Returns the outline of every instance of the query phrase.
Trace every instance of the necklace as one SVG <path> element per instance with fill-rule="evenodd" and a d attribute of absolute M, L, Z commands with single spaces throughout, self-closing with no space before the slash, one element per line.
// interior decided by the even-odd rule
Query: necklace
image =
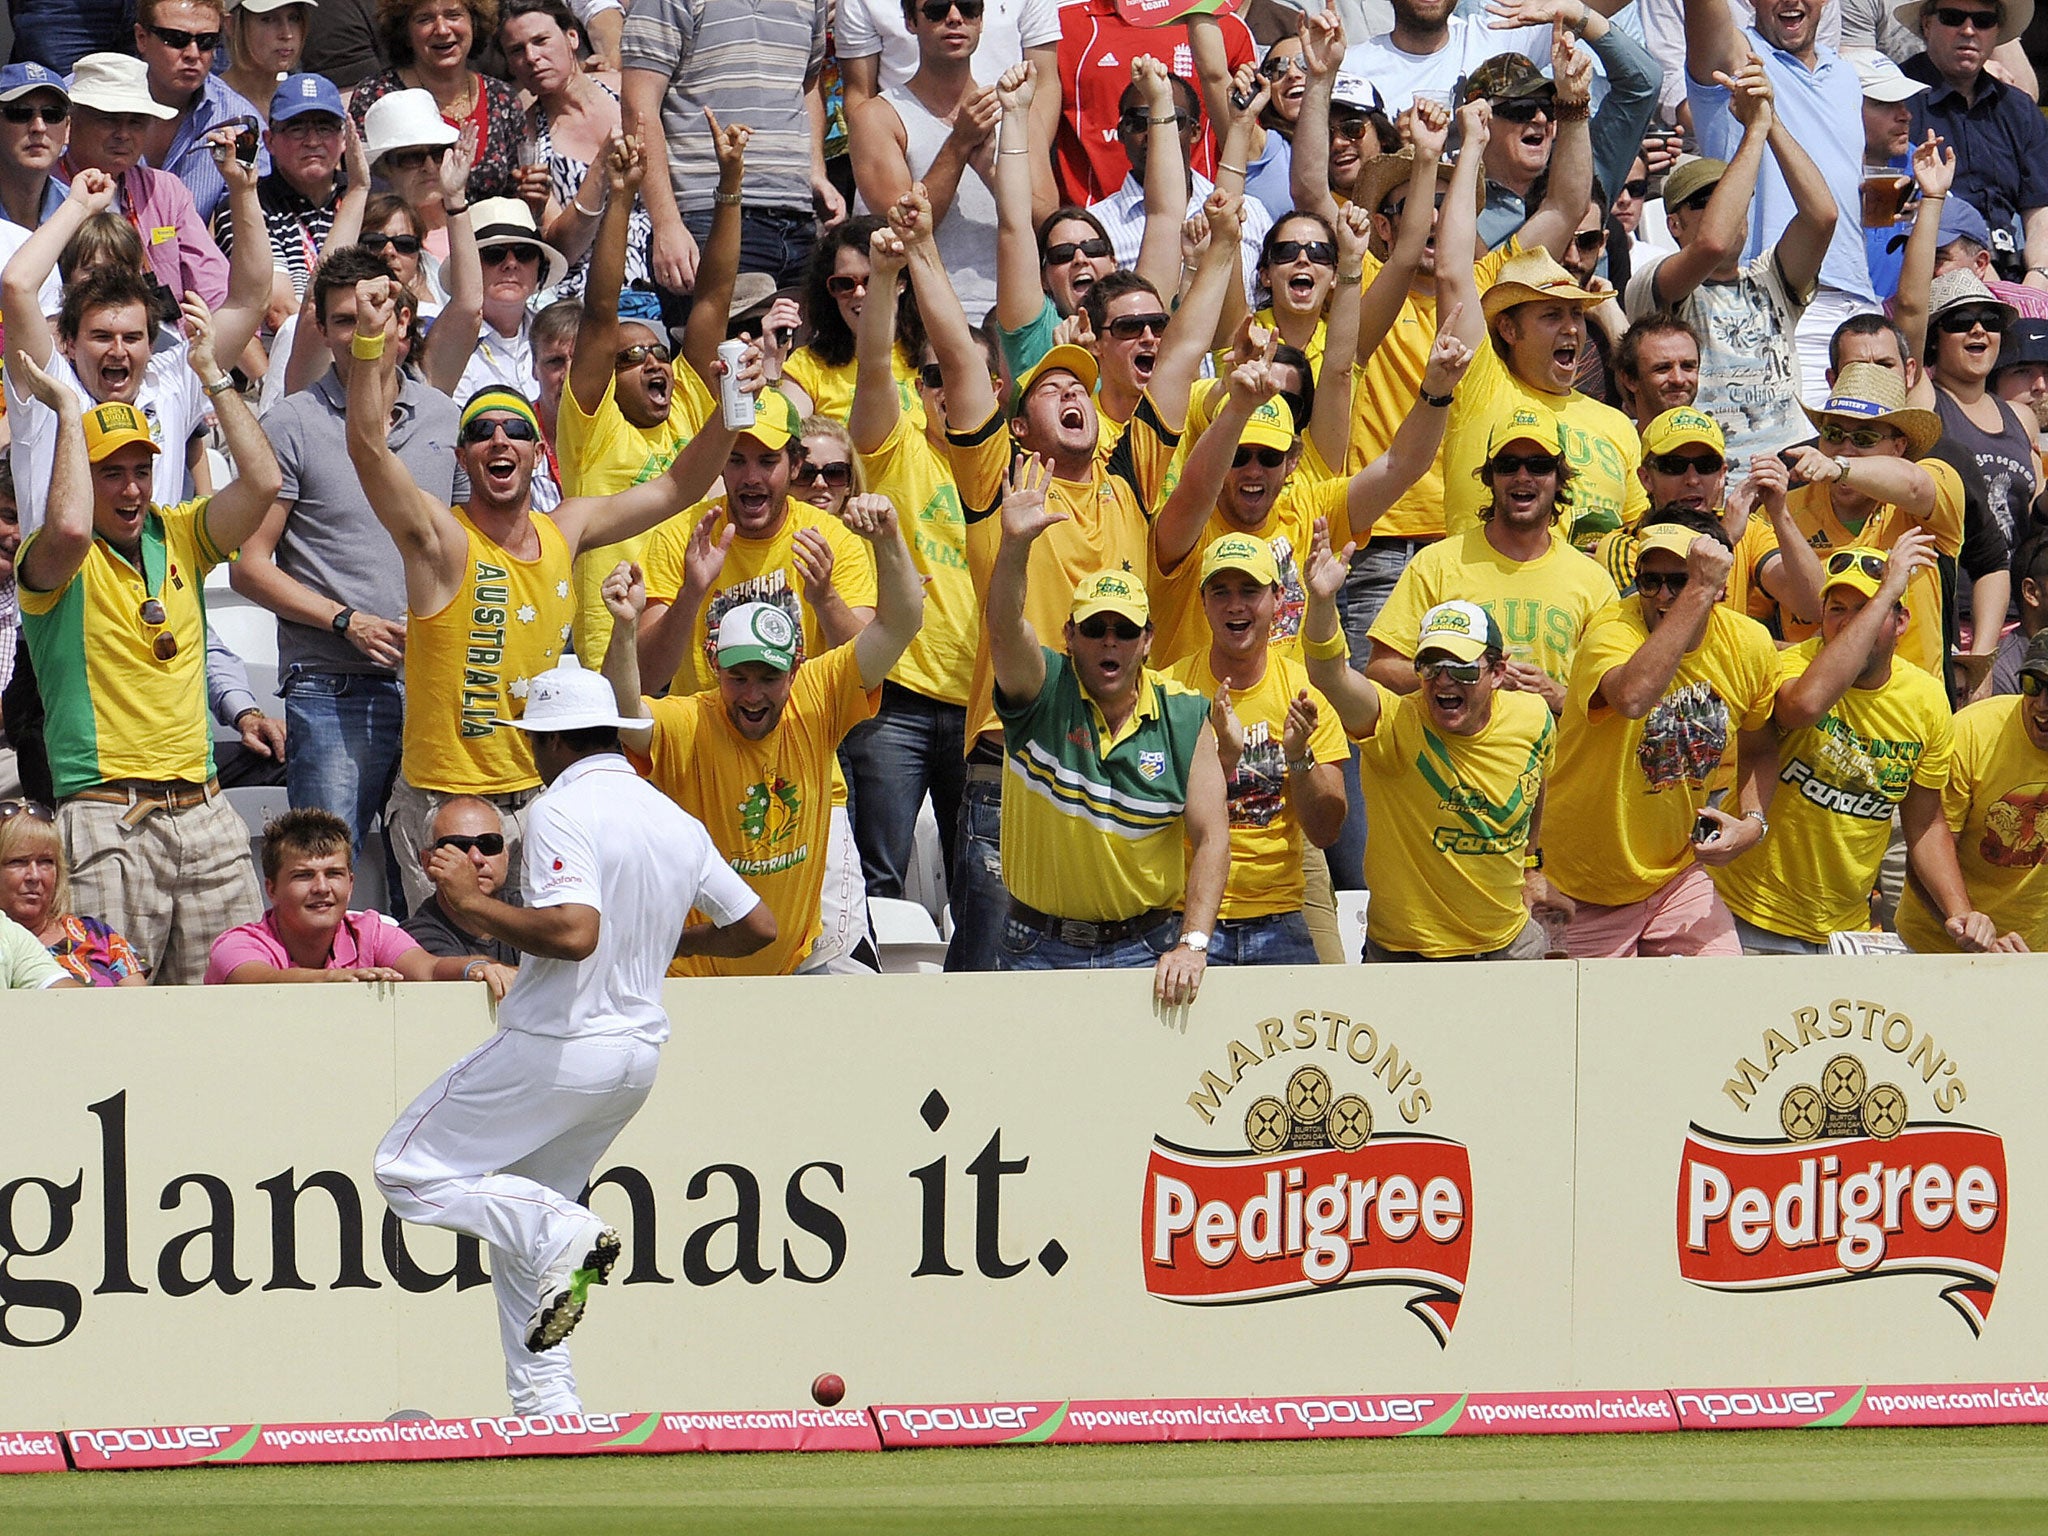
<path fill-rule="evenodd" d="M 441 103 L 437 94 L 437 103 L 444 118 L 459 122 L 468 117 L 474 109 L 480 80 L 474 73 L 464 69 L 462 91 L 449 102 Z M 432 88 L 418 70 L 414 68 L 411 72 L 416 87 L 429 90 L 430 94 L 434 94 Z M 406 74 L 402 70 L 401 80 Z"/>

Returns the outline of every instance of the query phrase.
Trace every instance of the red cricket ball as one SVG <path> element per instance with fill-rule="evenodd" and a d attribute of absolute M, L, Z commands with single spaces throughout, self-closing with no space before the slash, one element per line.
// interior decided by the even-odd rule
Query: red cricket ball
<path fill-rule="evenodd" d="M 838 1374 L 827 1372 L 816 1377 L 811 1386 L 811 1395 L 818 1405 L 829 1408 L 838 1404 L 845 1395 L 845 1383 Z"/>

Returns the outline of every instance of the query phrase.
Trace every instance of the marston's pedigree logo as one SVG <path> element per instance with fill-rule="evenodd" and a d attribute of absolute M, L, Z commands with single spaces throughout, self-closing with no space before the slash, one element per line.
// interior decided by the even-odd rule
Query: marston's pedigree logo
<path fill-rule="evenodd" d="M 1909 1017 L 1875 1002 L 1836 999 L 1827 1006 L 1794 1009 L 1791 1032 L 1764 1031 L 1760 1065 L 1743 1057 L 1722 1091 L 1744 1113 L 1770 1101 L 1758 1092 L 1784 1061 L 1811 1045 L 1866 1042 L 1864 1048 L 1806 1057 L 1804 1074 L 1777 1097 L 1778 1136 L 1738 1138 L 1693 1124 L 1684 1144 L 1678 1190 L 1677 1233 L 1680 1274 L 1694 1285 L 1723 1290 L 1782 1290 L 1896 1274 L 1933 1274 L 1956 1281 L 1940 1293 L 1981 1334 L 1999 1277 L 2005 1239 L 2006 1164 L 2001 1136 L 1947 1119 L 1913 1120 L 1909 1087 L 1917 1074 L 1939 1116 L 1951 1116 L 1968 1096 L 1959 1068 Z"/>
<path fill-rule="evenodd" d="M 1258 1046 L 1231 1039 L 1223 1074 L 1205 1072 L 1186 1104 L 1203 1125 L 1242 1124 L 1244 1147 L 1196 1148 L 1155 1136 L 1146 1174 L 1141 1220 L 1146 1288 L 1156 1298 L 1182 1304 L 1226 1304 L 1272 1300 L 1353 1286 L 1403 1284 L 1420 1290 L 1407 1304 L 1442 1347 L 1455 1324 L 1469 1269 L 1472 1209 L 1469 1151 L 1462 1143 L 1410 1130 L 1375 1130 L 1373 1108 L 1360 1092 L 1340 1091 L 1322 1062 L 1303 1062 L 1247 1105 L 1241 1122 L 1222 1103 L 1247 1074 L 1283 1056 L 1314 1052 L 1364 1068 L 1392 1100 L 1401 1121 L 1413 1127 L 1432 1107 L 1420 1073 L 1370 1026 L 1327 1011 L 1302 1010 L 1288 1020 L 1273 1016 L 1256 1024 Z"/>

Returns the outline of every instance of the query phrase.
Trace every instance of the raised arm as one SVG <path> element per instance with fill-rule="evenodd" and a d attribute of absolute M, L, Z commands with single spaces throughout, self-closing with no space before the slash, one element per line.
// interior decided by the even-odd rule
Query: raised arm
<path fill-rule="evenodd" d="M 682 668 L 705 600 L 715 586 L 738 530 L 722 510 L 712 509 L 699 519 L 685 544 L 679 590 L 669 604 L 648 603 L 638 625 L 639 666 L 644 673 L 662 680 L 674 678 Z"/>
<path fill-rule="evenodd" d="M 1712 82 L 1717 74 L 1735 72 L 1749 47 L 1738 29 L 1725 0 L 1687 0 L 1683 6 L 1686 47 L 1686 72 L 1691 80 L 1702 83 Z"/>
<path fill-rule="evenodd" d="M 1336 603 L 1356 547 L 1352 542 L 1333 552 L 1328 520 L 1319 518 L 1315 523 L 1310 552 L 1303 573 L 1306 601 L 1302 632 L 1306 667 L 1312 684 L 1334 708 L 1348 736 L 1359 740 L 1373 735 L 1382 710 L 1379 687 L 1349 664 Z"/>
<path fill-rule="evenodd" d="M 906 267 L 907 253 L 900 235 L 886 226 L 875 231 L 870 238 L 870 276 L 867 294 L 856 329 L 856 372 L 854 393 L 847 426 L 855 450 L 863 454 L 878 452 L 896 426 L 902 412 L 892 372 L 899 301 L 896 287 Z"/>
<path fill-rule="evenodd" d="M 618 300 L 624 280 L 632 210 L 646 166 L 638 141 L 624 135 L 612 134 L 601 152 L 607 196 L 591 252 L 582 304 L 582 312 L 565 384 L 585 417 L 594 415 L 613 386 L 618 348 Z M 717 306 L 723 316 L 725 304 Z"/>
<path fill-rule="evenodd" d="M 1715 539 L 1703 535 L 1694 539 L 1686 556 L 1687 583 L 1655 629 L 1629 659 L 1604 673 L 1589 699 L 1589 708 L 1610 707 L 1629 719 L 1644 719 L 1667 692 L 1694 636 L 1709 619 L 1734 565 L 1731 551 Z"/>
<path fill-rule="evenodd" d="M 1194 279 L 1162 338 L 1146 392 L 1165 427 L 1178 431 L 1185 423 L 1193 382 L 1207 356 L 1230 285 L 1236 281 L 1241 257 L 1241 199 L 1218 190 L 1210 193 L 1202 209 L 1211 230 L 1208 244 L 1201 254 Z"/>
<path fill-rule="evenodd" d="M 75 179 L 65 200 L 49 218 L 43 221 L 7 262 L 0 276 L 0 320 L 10 347 L 26 353 L 36 364 L 47 365 L 55 342 L 49 320 L 43 315 L 39 295 L 68 243 L 89 217 L 113 205 L 116 183 L 103 172 L 85 169 Z"/>
<path fill-rule="evenodd" d="M 997 82 L 996 95 L 1001 112 L 993 186 L 997 212 L 997 286 L 996 321 L 1004 330 L 1017 331 L 1032 323 L 1042 311 L 1044 296 L 1036 235 L 1033 177 L 1035 161 L 1044 157 L 1045 147 L 1034 142 L 1031 113 L 1038 87 L 1035 68 L 1029 60 L 1012 65 Z"/>
<path fill-rule="evenodd" d="M 182 307 L 189 365 L 210 398 L 225 441 L 226 450 L 237 471 L 236 478 L 210 496 L 204 514 L 207 535 L 221 552 L 231 554 L 260 526 L 282 488 L 282 474 L 268 440 L 240 392 L 234 389 L 216 358 L 216 338 L 212 317 L 196 293 L 188 293 Z"/>
<path fill-rule="evenodd" d="M 1451 120 L 1449 110 L 1440 103 L 1418 99 L 1409 119 L 1413 160 L 1400 221 L 1394 226 L 1387 257 L 1362 296 L 1354 356 L 1359 367 L 1367 366 L 1403 310 L 1423 256 L 1436 229 L 1438 170 L 1447 141 Z M 1381 216 L 1378 208 L 1363 210 L 1369 218 Z"/>
<path fill-rule="evenodd" d="M 1048 513 L 1045 508 L 1046 491 L 1051 479 L 1051 463 L 1038 455 L 1018 456 L 1006 484 L 1001 506 L 1001 538 L 989 583 L 985 612 L 996 688 L 1002 698 L 1017 706 L 1037 699 L 1046 682 L 1046 665 L 1039 639 L 1025 615 L 1029 559 L 1032 543 L 1049 527 L 1066 520 L 1063 514 Z"/>
<path fill-rule="evenodd" d="M 1592 166 L 1590 127 L 1592 60 L 1590 53 L 1577 47 L 1569 30 L 1561 21 L 1554 23 L 1552 56 L 1559 121 L 1550 161 L 1544 199 L 1517 233 L 1524 249 L 1545 248 L 1559 261 L 1585 215 L 1591 194 Z"/>
<path fill-rule="evenodd" d="M 1796 214 L 1780 235 L 1776 247 L 1778 264 L 1789 288 L 1796 296 L 1808 293 L 1817 282 L 1839 220 L 1839 210 L 1833 194 L 1818 167 L 1785 124 L 1774 116 L 1767 143 L 1794 201 Z"/>
<path fill-rule="evenodd" d="M 1278 392 L 1272 368 L 1279 341 L 1277 330 L 1256 335 L 1248 317 L 1241 328 L 1240 345 L 1233 353 L 1234 365 L 1224 380 L 1224 397 L 1209 425 L 1189 452 L 1177 483 L 1154 519 L 1151 534 L 1155 560 L 1162 572 L 1174 572 L 1195 552 L 1201 535 L 1217 503 L 1243 431 L 1255 411 Z"/>
<path fill-rule="evenodd" d="M 620 728 L 621 740 L 631 750 L 645 754 L 652 740 L 652 724 L 642 691 L 638 637 L 639 620 L 647 605 L 643 573 L 637 564 L 620 561 L 601 583 L 601 597 L 614 623 L 601 669 L 613 692 L 615 708 L 620 719 L 645 722 L 636 728 Z M 663 676 L 673 675 L 673 666 Z"/>
<path fill-rule="evenodd" d="M 732 295 L 740 269 L 743 222 L 742 202 L 745 150 L 752 133 L 747 125 L 721 126 L 709 108 L 704 113 L 720 171 L 711 222 L 697 268 L 692 304 L 684 325 L 681 345 L 683 358 L 715 397 L 719 379 L 714 367 L 718 346 L 725 340 Z M 643 204 L 649 179 L 643 154 L 640 193 Z"/>
<path fill-rule="evenodd" d="M 80 568 L 93 543 L 93 497 L 82 423 L 82 410 L 77 392 L 57 382 L 18 345 L 6 365 L 20 392 L 38 400 L 56 415 L 57 423 L 52 474 L 43 523 L 20 548 L 15 572 L 22 588 L 46 594 L 64 588 Z"/>
<path fill-rule="evenodd" d="M 885 495 L 865 494 L 849 498 L 840 515 L 847 529 L 870 544 L 875 564 L 877 599 L 872 620 L 854 638 L 855 655 L 864 687 L 879 688 L 923 626 L 923 581 L 903 537 L 895 507 Z"/>
<path fill-rule="evenodd" d="M 1430 469 L 1436 459 L 1447 423 L 1449 402 L 1473 359 L 1471 350 L 1460 337 L 1461 306 L 1456 304 L 1439 317 L 1439 327 L 1427 362 L 1417 402 L 1398 429 L 1385 454 L 1357 471 L 1348 483 L 1346 505 L 1351 539 L 1365 540 L 1375 522 Z"/>
<path fill-rule="evenodd" d="M 256 166 L 244 164 L 234 150 L 235 130 L 222 129 L 209 136 L 216 149 L 215 162 L 227 185 L 227 212 L 234 234 L 228 265 L 226 297 L 212 318 L 215 345 L 220 356 L 232 361 L 240 359 L 267 315 L 276 268 L 267 223 L 258 199 Z"/>
<path fill-rule="evenodd" d="M 1894 606 L 1900 602 L 1914 573 L 1934 566 L 1936 545 L 1933 536 L 1917 528 L 1901 536 L 1888 552 L 1886 575 L 1876 594 L 1834 638 L 1823 645 L 1807 670 L 1779 687 L 1772 718 L 1780 733 L 1789 733 L 1818 722 L 1839 701 L 1864 670 L 1885 626 L 1892 622 Z"/>
<path fill-rule="evenodd" d="M 440 164 L 439 183 L 447 216 L 448 255 L 440 274 L 448 299 L 426 336 L 421 369 L 430 385 L 452 396 L 474 351 L 482 323 L 483 283 L 481 260 L 467 195 L 467 181 L 477 153 L 477 134 L 474 125 L 467 125 Z"/>
<path fill-rule="evenodd" d="M 1305 15 L 1300 25 L 1306 85 L 1291 146 L 1290 188 L 1295 208 L 1335 221 L 1339 208 L 1329 182 L 1329 129 L 1332 91 L 1346 47 L 1345 31 L 1333 0 L 1325 0 L 1322 10 Z"/>
<path fill-rule="evenodd" d="M 1906 338 L 1909 360 L 1923 357 L 1926 342 L 1932 278 L 1939 248 L 1939 226 L 1943 203 L 1950 194 L 1956 171 L 1955 152 L 1930 129 L 1924 142 L 1913 150 L 1912 173 L 1922 195 L 1919 209 L 1903 252 L 1899 283 L 1893 308 L 1894 316 Z M 1932 405 L 1930 384 L 1926 404 Z"/>
<path fill-rule="evenodd" d="M 1490 107 L 1484 98 L 1464 105 L 1458 114 L 1462 138 L 1462 148 L 1448 185 L 1437 227 L 1435 270 L 1439 311 L 1457 309 L 1459 317 L 1454 333 L 1474 353 L 1489 342 L 1474 266 L 1480 162 L 1490 131 Z"/>
<path fill-rule="evenodd" d="M 1748 231 L 1748 215 L 1775 117 L 1770 81 L 1760 61 L 1750 54 L 1736 74 L 1715 77 L 1731 89 L 1731 112 L 1744 131 L 1735 154 L 1710 195 L 1702 222 L 1691 243 L 1661 260 L 1652 278 L 1657 304 L 1668 308 L 1678 306 L 1745 244 Z"/>
<path fill-rule="evenodd" d="M 1326 313 L 1325 361 L 1317 378 L 1314 404 L 1307 434 L 1324 466 L 1340 469 L 1347 451 L 1353 416 L 1354 369 L 1363 292 L 1363 262 L 1369 246 L 1371 225 L 1367 210 L 1352 204 L 1343 209 L 1335 228 L 1338 251 L 1337 273 Z"/>
<path fill-rule="evenodd" d="M 915 185 L 887 211 L 888 222 L 904 246 L 910 281 L 916 293 L 920 313 L 946 389 L 948 422 L 960 431 L 972 430 L 987 421 L 998 405 L 985 354 L 975 337 L 935 245 L 930 205 L 919 186 Z"/>
<path fill-rule="evenodd" d="M 1142 54 L 1132 61 L 1132 77 L 1146 104 L 1149 123 L 1146 145 L 1144 196 L 1144 228 L 1135 269 L 1162 294 L 1169 295 L 1177 288 L 1181 226 L 1186 213 L 1188 178 L 1176 116 L 1177 110 L 1171 75 L 1161 60 Z"/>

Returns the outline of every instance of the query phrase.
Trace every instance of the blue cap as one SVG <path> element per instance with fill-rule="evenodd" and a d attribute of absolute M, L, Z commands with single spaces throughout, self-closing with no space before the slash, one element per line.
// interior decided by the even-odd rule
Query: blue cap
<path fill-rule="evenodd" d="M 271 102 L 270 121 L 273 126 L 309 112 L 321 112 L 341 120 L 346 115 L 341 95 L 336 86 L 323 75 L 308 73 L 290 75 L 280 82 Z"/>
<path fill-rule="evenodd" d="M 1988 250 L 1993 246 L 1988 224 L 1983 214 L 1970 203 L 1951 193 L 1943 202 L 1938 235 L 1938 247 L 1944 247 L 1960 238 L 1967 238 Z"/>
<path fill-rule="evenodd" d="M 13 63 L 0 68 L 0 102 L 10 101 L 36 90 L 51 90 L 68 100 L 69 95 L 64 76 L 35 63 Z"/>
<path fill-rule="evenodd" d="M 2015 366 L 2048 363 L 2048 320 L 2027 317 L 2020 319 L 2004 333 L 1998 361 L 1993 371 L 1993 378 L 2001 370 Z"/>

